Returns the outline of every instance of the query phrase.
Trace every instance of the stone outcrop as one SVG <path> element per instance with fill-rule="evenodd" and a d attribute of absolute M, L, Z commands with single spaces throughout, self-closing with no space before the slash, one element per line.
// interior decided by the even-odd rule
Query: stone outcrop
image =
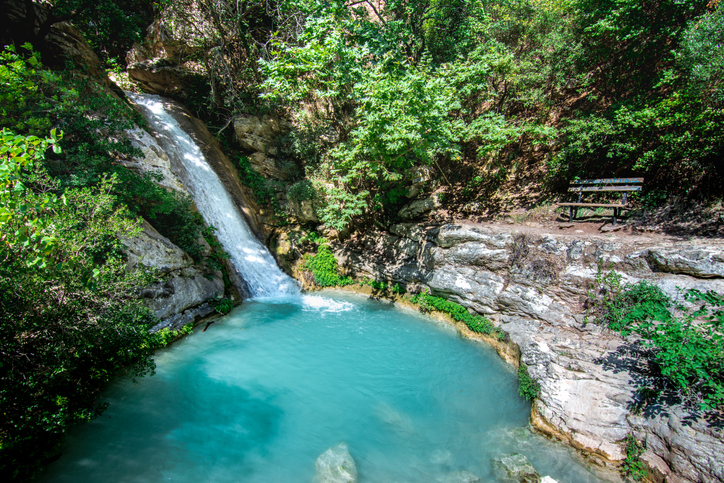
<path fill-rule="evenodd" d="M 238 114 L 232 120 L 236 141 L 239 146 L 253 153 L 248 156 L 252 168 L 264 177 L 283 181 L 287 181 L 300 175 L 299 168 L 293 163 L 284 159 L 277 145 L 278 140 L 292 129 L 291 123 L 285 119 L 267 115 L 259 116 L 247 114 Z"/>
<path fill-rule="evenodd" d="M 139 84 L 141 88 L 144 92 L 177 98 L 184 98 L 186 90 L 198 84 L 203 77 L 201 72 L 196 72 L 185 67 L 168 63 L 165 59 L 151 59 L 131 64 L 126 68 L 130 79 Z"/>
<path fill-rule="evenodd" d="M 350 453 L 346 443 L 341 443 L 329 449 L 319 456 L 315 462 L 316 478 L 316 483 L 355 483 L 359 480 L 355 461 Z"/>
<path fill-rule="evenodd" d="M 410 220 L 418 218 L 440 207 L 441 205 L 438 195 L 432 195 L 432 196 L 422 199 L 414 201 L 403 207 L 398 213 L 399 217 L 404 220 Z"/>
<path fill-rule="evenodd" d="M 178 98 L 185 98 L 187 89 L 199 85 L 206 75 L 206 68 L 196 60 L 208 50 L 199 40 L 213 35 L 214 29 L 197 3 L 192 0 L 181 0 L 164 9 L 161 15 L 148 28 L 143 42 L 135 44 L 126 57 L 128 77 L 140 85 L 145 92 Z"/>
<path fill-rule="evenodd" d="M 505 455 L 498 457 L 493 460 L 493 467 L 496 471 L 502 480 L 518 483 L 541 483 L 541 478 L 533 466 L 523 454 L 517 454 Z"/>
<path fill-rule="evenodd" d="M 595 280 L 600 264 L 619 273 L 625 283 L 646 280 L 655 284 L 676 300 L 683 302 L 682 292 L 691 288 L 724 292 L 724 277 L 721 272 L 724 249 L 721 242 L 637 237 L 592 236 L 582 239 L 574 235 L 540 234 L 523 227 L 401 224 L 392 226 L 389 233 L 370 233 L 334 247 L 335 253 L 346 274 L 400 283 L 410 291 L 425 289 L 448 298 L 490 318 L 520 350 L 520 359 L 541 386 L 541 395 L 534 403 L 531 418 L 535 427 L 603 461 L 617 463 L 625 458 L 623 441 L 629 433 L 648 443 L 643 458 L 654 471 L 654 480 L 677 482 L 724 481 L 724 463 L 713 455 L 724 455 L 724 429 L 672 398 L 668 406 L 651 405 L 641 409 L 638 388 L 652 381 L 638 345 L 584 319 L 586 301 L 597 286 Z M 499 353 L 512 363 L 518 364 L 515 352 Z"/>
<path fill-rule="evenodd" d="M 176 174 L 181 172 L 182 168 L 176 160 L 169 157 L 162 147 L 158 142 L 156 138 L 143 129 L 137 128 L 126 132 L 133 146 L 141 151 L 142 155 L 140 157 L 121 161 L 124 166 L 141 174 L 147 174 L 160 175 L 159 185 L 185 195 L 191 195 L 187 189 Z"/>
<path fill-rule="evenodd" d="M 161 322 L 153 327 L 154 331 L 167 327 L 177 330 L 185 325 L 213 313 L 213 309 L 208 302 L 224 294 L 224 284 L 221 272 L 212 272 L 202 267 L 193 264 L 193 260 L 182 250 L 160 234 L 145 221 L 142 232 L 135 238 L 122 240 L 126 248 L 129 269 L 154 269 L 162 276 L 160 281 L 141 290 L 140 296 Z"/>

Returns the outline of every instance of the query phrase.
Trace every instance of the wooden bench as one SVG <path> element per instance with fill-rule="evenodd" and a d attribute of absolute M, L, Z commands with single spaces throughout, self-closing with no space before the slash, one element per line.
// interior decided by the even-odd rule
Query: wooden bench
<path fill-rule="evenodd" d="M 574 203 L 559 203 L 559 206 L 566 206 L 570 208 L 569 218 L 569 222 L 572 222 L 575 216 L 574 212 L 580 207 L 607 208 L 613 208 L 612 224 L 616 226 L 619 210 L 626 207 L 627 197 L 627 192 L 636 192 L 642 190 L 643 178 L 611 178 L 609 179 L 599 179 L 579 180 L 571 181 L 568 191 L 578 193 L 578 201 Z M 600 203 L 582 202 L 582 198 L 584 194 L 593 193 L 607 193 L 610 192 L 623 192 L 621 203 Z"/>

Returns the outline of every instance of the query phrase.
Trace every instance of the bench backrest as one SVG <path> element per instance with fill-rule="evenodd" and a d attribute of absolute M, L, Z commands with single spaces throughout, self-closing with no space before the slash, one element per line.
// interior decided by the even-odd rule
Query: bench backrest
<path fill-rule="evenodd" d="M 641 191 L 644 178 L 609 178 L 605 179 L 597 179 L 575 180 L 570 182 L 569 192 L 618 192 Z"/>

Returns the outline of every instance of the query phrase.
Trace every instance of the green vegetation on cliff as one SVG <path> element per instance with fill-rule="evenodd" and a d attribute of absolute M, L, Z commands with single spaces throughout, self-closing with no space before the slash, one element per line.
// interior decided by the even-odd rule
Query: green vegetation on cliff
<path fill-rule="evenodd" d="M 148 329 L 158 321 L 139 299 L 139 290 L 156 279 L 153 273 L 140 270 L 128 271 L 122 240 L 140 232 L 139 213 L 153 220 L 158 228 L 200 259 L 197 239 L 202 225 L 189 200 L 177 198 L 147 177 L 141 177 L 125 169 L 119 161 L 136 153 L 122 132 L 138 121 L 122 103 L 96 85 L 71 71 L 53 72 L 45 69 L 29 44 L 21 55 L 11 47 L 0 53 L 0 239 L 0 405 L 0 475 L 23 480 L 46 461 L 65 429 L 74 423 L 92 419 L 103 410 L 96 400 L 100 390 L 118 373 L 144 374 L 153 370 L 152 350 L 162 345 L 167 334 L 151 336 Z"/>
<path fill-rule="evenodd" d="M 717 409 L 724 407 L 724 297 L 713 292 L 703 293 L 697 290 L 688 290 L 683 297 L 690 307 L 674 303 L 660 288 L 645 281 L 632 284 L 623 284 L 620 275 L 613 271 L 605 273 L 600 271 L 597 279 L 600 285 L 599 295 L 591 294 L 594 301 L 591 313 L 597 323 L 603 324 L 625 337 L 635 333 L 640 339 L 646 355 L 652 362 L 652 372 L 649 387 L 642 387 L 641 392 L 644 397 L 640 405 L 645 405 L 662 393 L 673 391 L 683 400 L 703 410 Z"/>

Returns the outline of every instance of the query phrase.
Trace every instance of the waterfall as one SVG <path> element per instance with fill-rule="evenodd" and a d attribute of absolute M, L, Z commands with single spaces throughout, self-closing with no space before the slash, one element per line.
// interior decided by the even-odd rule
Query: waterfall
<path fill-rule="evenodd" d="M 230 256 L 230 260 L 245 282 L 251 297 L 267 297 L 298 294 L 299 290 L 297 283 L 281 271 L 265 246 L 256 238 L 218 176 L 208 162 L 202 151 L 165 108 L 163 99 L 159 96 L 128 93 L 126 94 L 138 105 L 151 126 L 159 133 L 168 138 L 166 154 L 170 157 L 175 157 L 187 172 L 186 187 L 192 194 L 198 208 L 207 224 L 216 228 L 216 237 Z"/>

